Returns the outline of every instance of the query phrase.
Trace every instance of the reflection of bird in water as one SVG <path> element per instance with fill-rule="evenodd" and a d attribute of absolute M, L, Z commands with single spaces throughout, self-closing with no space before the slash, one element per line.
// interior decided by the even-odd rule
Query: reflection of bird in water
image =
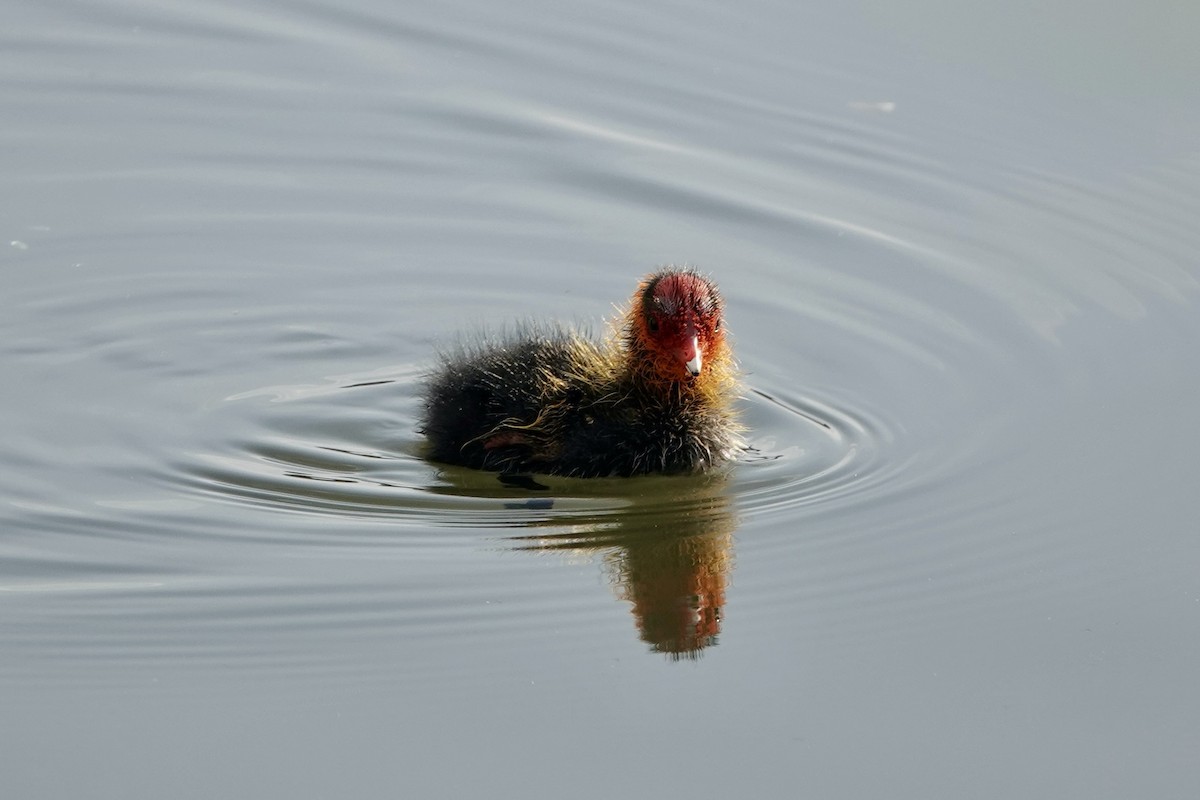
<path fill-rule="evenodd" d="M 630 603 L 642 638 L 654 651 L 669 654 L 673 659 L 698 657 L 705 648 L 715 644 L 720 633 L 727 580 L 733 565 L 733 534 L 737 524 L 720 478 L 676 478 L 638 481 L 647 491 L 640 493 L 629 508 L 585 517 L 551 518 L 535 524 L 549 528 L 570 525 L 570 532 L 553 532 L 515 537 L 518 549 L 588 555 L 601 554 L 618 597 Z"/>
<path fill-rule="evenodd" d="M 630 602 L 643 639 L 656 651 L 679 657 L 696 657 L 704 648 L 716 643 L 721 626 L 727 576 L 732 564 L 732 533 L 726 532 L 650 540 L 628 545 L 611 560 L 621 597 Z"/>
<path fill-rule="evenodd" d="M 506 338 L 464 347 L 447 354 L 426 387 L 423 425 L 427 456 L 434 461 L 508 473 L 527 472 L 585 477 L 626 476 L 650 473 L 698 472 L 734 459 L 743 447 L 733 405 L 737 390 L 734 365 L 724 329 L 722 302 L 714 284 L 693 270 L 670 268 L 650 275 L 641 283 L 611 340 L 598 344 L 572 331 L 552 327 L 528 328 Z"/>

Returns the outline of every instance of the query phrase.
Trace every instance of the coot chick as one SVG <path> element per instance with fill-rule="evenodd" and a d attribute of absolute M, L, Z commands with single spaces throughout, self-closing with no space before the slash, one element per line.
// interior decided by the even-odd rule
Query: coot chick
<path fill-rule="evenodd" d="M 596 342 L 560 326 L 528 326 L 494 341 L 463 346 L 442 355 L 442 363 L 426 385 L 424 426 L 430 460 L 507 473 L 534 472 L 580 477 L 699 472 L 734 458 L 743 447 L 733 404 L 738 386 L 722 317 L 722 301 L 714 284 L 693 270 L 670 267 L 645 277 L 607 342 Z"/>

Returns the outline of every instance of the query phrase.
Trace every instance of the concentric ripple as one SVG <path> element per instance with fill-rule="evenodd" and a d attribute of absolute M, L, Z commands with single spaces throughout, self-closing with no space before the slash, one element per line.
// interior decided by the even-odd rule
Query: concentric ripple
<path fill-rule="evenodd" d="M 222 451 L 193 453 L 175 463 L 176 479 L 210 498 L 307 514 L 388 519 L 393 522 L 455 528 L 512 528 L 556 523 L 569 528 L 584 522 L 602 528 L 604 518 L 675 515 L 724 495 L 743 510 L 761 514 L 817 503 L 855 490 L 883 475 L 882 449 L 889 435 L 881 422 L 809 397 L 749 388 L 742 403 L 751 445 L 737 464 L 708 476 L 585 480 L 543 476 L 515 480 L 477 471 L 423 462 L 415 426 L 417 371 L 407 370 L 340 377 L 324 386 L 271 387 L 243 392 L 226 403 L 254 434 L 228 440 Z"/>

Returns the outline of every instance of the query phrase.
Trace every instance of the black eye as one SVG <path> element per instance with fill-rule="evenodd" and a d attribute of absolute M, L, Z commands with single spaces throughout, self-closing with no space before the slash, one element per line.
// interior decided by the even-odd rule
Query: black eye
<path fill-rule="evenodd" d="M 654 333 L 658 332 L 659 327 L 659 323 L 657 317 L 652 314 L 647 317 L 647 326 L 650 332 Z"/>

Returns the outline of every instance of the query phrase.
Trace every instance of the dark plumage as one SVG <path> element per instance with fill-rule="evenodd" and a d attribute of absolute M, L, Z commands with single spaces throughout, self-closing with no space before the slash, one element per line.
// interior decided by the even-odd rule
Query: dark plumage
<path fill-rule="evenodd" d="M 735 457 L 742 447 L 732 403 L 737 391 L 733 362 L 723 329 L 721 301 L 714 284 L 691 270 L 667 269 L 647 277 L 639 287 L 619 329 L 606 342 L 597 343 L 562 327 L 532 327 L 493 341 L 464 346 L 443 355 L 441 366 L 428 381 L 422 430 L 428 441 L 428 457 L 435 461 L 504 472 L 538 472 L 583 477 L 700 471 Z"/>

